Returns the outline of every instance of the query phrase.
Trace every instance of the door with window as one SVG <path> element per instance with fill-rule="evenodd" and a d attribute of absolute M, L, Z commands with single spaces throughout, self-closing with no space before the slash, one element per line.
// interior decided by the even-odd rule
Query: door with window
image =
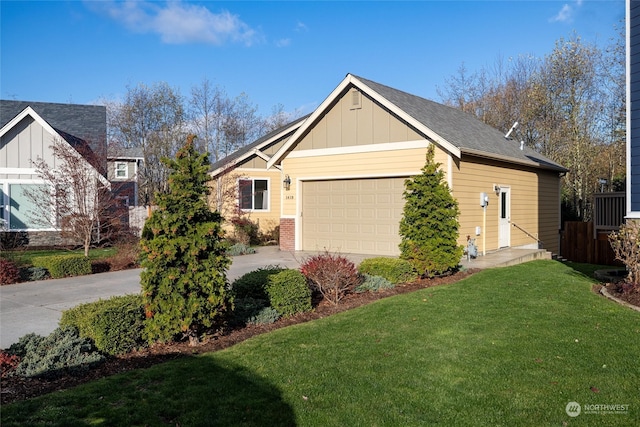
<path fill-rule="evenodd" d="M 498 244 L 499 248 L 510 247 L 510 241 L 510 187 L 500 187 L 499 202 L 499 215 L 498 238 Z"/>

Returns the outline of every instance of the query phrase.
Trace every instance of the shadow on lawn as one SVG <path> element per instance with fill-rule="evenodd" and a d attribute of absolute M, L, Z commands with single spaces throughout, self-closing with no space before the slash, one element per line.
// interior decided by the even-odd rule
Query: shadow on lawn
<path fill-rule="evenodd" d="M 52 425 L 154 425 L 279 426 L 296 426 L 296 421 L 292 409 L 283 399 L 280 391 L 277 387 L 255 373 L 240 365 L 217 361 L 210 355 L 184 357 L 146 369 L 106 378 L 59 394 L 23 402 L 2 408 L 2 426 L 54 423 Z"/>

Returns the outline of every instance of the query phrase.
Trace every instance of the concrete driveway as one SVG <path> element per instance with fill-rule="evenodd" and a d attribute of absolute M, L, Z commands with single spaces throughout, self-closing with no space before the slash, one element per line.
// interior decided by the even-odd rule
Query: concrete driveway
<path fill-rule="evenodd" d="M 119 295 L 131 294 L 140 292 L 140 269 L 137 269 L 61 279 L 38 281 L 0 286 L 0 348 L 7 348 L 21 337 L 32 332 L 45 336 L 52 332 L 57 326 L 63 311 L 80 304 Z M 226 275 L 230 282 L 244 274 L 262 267 L 273 265 L 291 268 L 298 268 L 302 259 L 309 254 L 284 252 L 275 247 L 260 247 L 256 254 L 233 257 L 233 262 Z M 357 264 L 366 256 L 346 255 Z"/>

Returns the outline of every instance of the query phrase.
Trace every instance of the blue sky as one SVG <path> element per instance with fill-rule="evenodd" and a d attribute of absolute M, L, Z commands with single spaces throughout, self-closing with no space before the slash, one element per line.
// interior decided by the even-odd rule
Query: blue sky
<path fill-rule="evenodd" d="M 531 55 L 541 58 L 552 52 L 556 39 L 571 37 L 574 32 L 584 40 L 605 47 L 616 34 L 615 26 L 621 27 L 624 16 L 624 0 L 506 1 L 278 1 L 72 1 L 21 1 L 1 0 L 0 5 L 0 98 L 50 102 L 99 103 L 101 99 L 119 100 L 126 91 L 125 87 L 164 81 L 185 95 L 205 78 L 225 88 L 230 97 L 246 92 L 261 114 L 268 114 L 276 104 L 282 104 L 286 111 L 310 112 L 321 103 L 349 72 L 426 98 L 440 101 L 437 91 L 463 64 L 471 72 L 520 55 Z"/>

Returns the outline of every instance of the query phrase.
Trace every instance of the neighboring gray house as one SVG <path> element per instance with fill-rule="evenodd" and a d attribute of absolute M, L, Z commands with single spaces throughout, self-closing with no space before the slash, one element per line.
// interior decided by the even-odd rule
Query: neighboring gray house
<path fill-rule="evenodd" d="M 143 154 L 141 148 L 125 148 L 116 150 L 109 150 L 107 158 L 107 177 L 111 184 L 112 190 L 116 199 L 119 200 L 122 206 L 139 206 L 139 185 L 138 181 L 139 175 L 139 170 L 144 160 Z"/>
<path fill-rule="evenodd" d="M 628 219 L 640 219 L 640 1 L 626 0 L 626 32 L 627 100 L 626 104 L 627 112 L 627 145 L 627 160 L 626 213 Z"/>
<path fill-rule="evenodd" d="M 0 100 L 0 225 L 4 231 L 19 233 L 28 236 L 28 244 L 35 246 L 54 244 L 58 230 L 44 226 L 33 219 L 35 208 L 34 203 L 26 194 L 31 187 L 46 185 L 36 173 L 33 162 L 40 158 L 46 161 L 55 168 L 56 160 L 52 153 L 51 147 L 55 141 L 63 141 L 69 144 L 82 154 L 81 160 L 87 161 L 95 172 L 97 178 L 106 183 L 106 107 L 100 106 Z M 55 207 L 52 202 L 51 215 L 55 215 Z"/>

